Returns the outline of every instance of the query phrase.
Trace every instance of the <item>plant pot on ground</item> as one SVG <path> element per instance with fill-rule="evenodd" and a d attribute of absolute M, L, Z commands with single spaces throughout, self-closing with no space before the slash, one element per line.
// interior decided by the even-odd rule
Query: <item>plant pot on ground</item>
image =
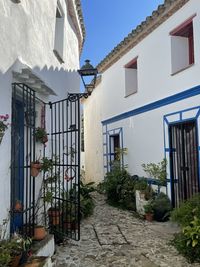
<path fill-rule="evenodd" d="M 36 225 L 34 228 L 34 235 L 33 239 L 36 240 L 41 241 L 39 240 L 43 240 L 46 236 L 47 234 L 45 227 L 41 225 Z"/>
<path fill-rule="evenodd" d="M 18 267 L 22 256 L 22 253 L 21 253 L 17 255 L 13 255 L 10 263 L 10 267 Z"/>
<path fill-rule="evenodd" d="M 145 219 L 150 222 L 154 221 L 153 220 L 153 209 L 151 201 L 149 201 L 145 206 L 144 204 Z"/>
<path fill-rule="evenodd" d="M 48 213 L 49 221 L 50 225 L 58 225 L 60 224 L 60 220 L 61 212 L 58 208 L 54 207 L 56 208 L 51 207 L 48 211 Z"/>

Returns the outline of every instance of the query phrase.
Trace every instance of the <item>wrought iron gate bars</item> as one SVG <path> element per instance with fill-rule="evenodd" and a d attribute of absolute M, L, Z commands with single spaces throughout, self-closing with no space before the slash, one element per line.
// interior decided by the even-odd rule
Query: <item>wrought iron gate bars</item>
<path fill-rule="evenodd" d="M 19 214 L 21 223 L 20 233 L 27 236 L 33 236 L 35 221 L 35 207 L 36 203 L 35 194 L 35 178 L 30 175 L 30 163 L 36 159 L 35 138 L 35 118 L 36 112 L 35 108 L 36 100 L 43 105 L 50 107 L 51 117 L 51 130 L 49 136 L 51 141 L 52 159 L 54 152 L 59 155 L 58 163 L 56 160 L 54 166 L 55 175 L 60 175 L 62 169 L 62 184 L 55 184 L 55 189 L 51 182 L 51 191 L 59 194 L 54 196 L 55 200 L 58 201 L 59 208 L 62 212 L 61 221 L 57 227 L 51 229 L 55 233 L 72 238 L 76 240 L 80 240 L 80 99 L 88 94 L 69 94 L 66 99 L 59 101 L 46 103 L 40 99 L 35 95 L 35 91 L 28 86 L 22 83 L 12 83 L 13 90 L 12 95 L 13 102 L 12 121 L 12 151 L 11 174 L 11 212 L 12 222 L 17 224 L 14 220 L 15 214 Z M 17 101 L 22 104 L 23 132 L 20 137 L 21 146 L 17 151 L 16 142 L 16 133 L 19 126 L 16 122 L 17 116 L 16 105 Z M 15 184 L 20 185 L 19 176 L 23 185 L 24 191 L 22 194 L 23 209 L 17 213 L 14 209 L 16 194 L 16 189 Z M 68 150 L 70 145 L 71 149 L 75 144 L 75 157 L 71 156 L 67 155 L 65 160 L 64 150 L 66 145 Z M 63 215 L 66 212 L 65 207 L 70 215 L 69 225 L 66 228 Z M 71 177 L 70 181 L 65 181 L 65 176 L 68 172 Z M 11 231 L 15 231 L 18 226 L 11 224 Z M 65 189 L 67 198 L 61 196 Z M 44 213 L 48 205 L 44 201 Z M 45 145 L 42 152 L 45 158 Z M 17 157 L 21 157 L 19 165 Z M 45 179 L 45 172 L 43 175 L 43 183 Z M 58 136 L 58 144 L 56 139 L 55 136 Z M 45 188 L 42 193 L 45 195 Z M 19 156 L 18 152 L 23 154 Z M 76 161 L 73 163 L 73 157 Z"/>
<path fill-rule="evenodd" d="M 57 206 L 62 213 L 60 222 L 55 225 L 51 224 L 51 231 L 54 233 L 58 240 L 64 237 L 68 237 L 76 240 L 80 240 L 80 100 L 81 96 L 78 94 L 69 94 L 67 98 L 63 100 L 49 103 L 51 114 L 51 129 L 50 133 L 51 139 L 51 157 L 56 159 L 54 164 L 54 168 L 51 175 L 60 176 L 59 184 L 55 183 L 55 188 L 51 182 L 51 190 L 54 196 L 51 202 L 51 208 Z"/>

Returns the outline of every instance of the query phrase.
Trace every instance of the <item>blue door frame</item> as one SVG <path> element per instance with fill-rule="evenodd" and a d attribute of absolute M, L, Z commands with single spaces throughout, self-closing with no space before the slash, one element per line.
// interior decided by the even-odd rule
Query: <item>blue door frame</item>
<path fill-rule="evenodd" d="M 12 127 L 15 127 L 15 138 L 12 138 L 12 150 L 12 157 L 15 157 L 15 159 L 11 158 L 17 163 L 17 165 L 14 171 L 15 171 L 15 178 L 13 182 L 12 180 L 11 187 L 12 197 L 11 195 L 12 202 L 11 200 L 12 205 L 18 200 L 22 203 L 23 203 L 24 197 L 24 107 L 23 103 L 18 100 L 15 100 L 14 106 L 16 110 L 15 111 L 15 122 Z M 14 212 L 14 213 L 11 220 L 11 233 L 18 231 L 18 229 L 22 227 L 23 223 L 23 216 L 22 212 Z M 12 207 L 12 210 L 14 210 L 14 207 Z"/>

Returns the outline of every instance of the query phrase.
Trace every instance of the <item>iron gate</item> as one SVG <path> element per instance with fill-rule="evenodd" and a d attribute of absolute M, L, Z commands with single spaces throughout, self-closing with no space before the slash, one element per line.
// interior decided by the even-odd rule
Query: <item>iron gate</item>
<path fill-rule="evenodd" d="M 12 95 L 12 143 L 11 172 L 11 233 L 17 231 L 23 235 L 28 236 L 33 236 L 34 226 L 38 221 L 38 217 L 43 217 L 46 225 L 48 224 L 51 232 L 55 234 L 57 241 L 63 240 L 66 236 L 75 240 L 80 240 L 80 94 L 72 94 L 63 100 L 51 103 L 45 103 L 37 98 L 34 90 L 24 84 L 14 83 Z M 36 119 L 39 113 L 39 108 L 41 108 L 41 125 L 45 126 L 45 116 L 46 118 L 46 125 L 49 130 L 48 136 L 49 142 L 41 146 L 36 145 Z M 53 165 L 48 172 L 44 171 L 40 174 L 40 178 L 31 177 L 31 163 L 38 159 L 38 155 L 40 160 L 44 161 L 46 159 Z M 22 205 L 16 209 L 16 201 Z M 42 210 L 39 202 L 42 202 Z"/>
<path fill-rule="evenodd" d="M 30 175 L 30 163 L 35 160 L 35 140 L 34 136 L 35 126 L 35 103 L 36 99 L 35 95 L 35 91 L 24 84 L 20 84 L 14 83 L 12 86 L 12 124 L 11 145 L 12 149 L 11 164 L 11 233 L 16 231 L 26 235 L 33 236 L 33 227 L 35 223 L 35 178 Z"/>
<path fill-rule="evenodd" d="M 80 240 L 80 98 L 78 94 L 68 95 L 68 98 L 57 102 L 49 103 L 50 111 L 50 125 L 49 140 L 52 162 L 53 160 L 53 168 L 51 174 L 52 179 L 51 179 L 49 187 L 52 195 L 51 203 L 51 207 L 48 212 L 49 214 L 49 219 L 51 230 L 55 235 L 57 241 L 62 240 L 65 236 L 76 240 Z"/>
<path fill-rule="evenodd" d="M 187 121 L 187 122 L 175 124 L 170 125 L 169 129 L 170 153 L 170 165 L 171 183 L 172 203 L 174 207 L 178 207 L 181 202 L 189 198 L 195 194 L 199 192 L 199 176 L 198 155 L 198 151 L 197 130 L 196 121 Z"/>

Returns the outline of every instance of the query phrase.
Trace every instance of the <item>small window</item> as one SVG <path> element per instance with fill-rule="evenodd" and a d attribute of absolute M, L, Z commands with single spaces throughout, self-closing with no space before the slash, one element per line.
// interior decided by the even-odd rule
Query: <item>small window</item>
<path fill-rule="evenodd" d="M 60 63 L 64 63 L 63 59 L 64 53 L 64 14 L 61 7 L 60 3 L 59 2 L 57 3 L 56 18 L 55 32 L 54 49 L 54 53 L 60 62 Z"/>
<path fill-rule="evenodd" d="M 137 58 L 135 58 L 124 66 L 125 68 L 125 97 L 126 97 L 137 92 L 138 88 L 138 80 L 137 62 Z"/>
<path fill-rule="evenodd" d="M 192 17 L 179 26 L 171 32 L 170 31 L 171 39 L 171 52 L 172 70 L 172 74 L 173 74 L 184 69 L 193 64 L 194 64 L 194 46 L 193 25 L 193 20 L 194 16 L 192 16 Z"/>

